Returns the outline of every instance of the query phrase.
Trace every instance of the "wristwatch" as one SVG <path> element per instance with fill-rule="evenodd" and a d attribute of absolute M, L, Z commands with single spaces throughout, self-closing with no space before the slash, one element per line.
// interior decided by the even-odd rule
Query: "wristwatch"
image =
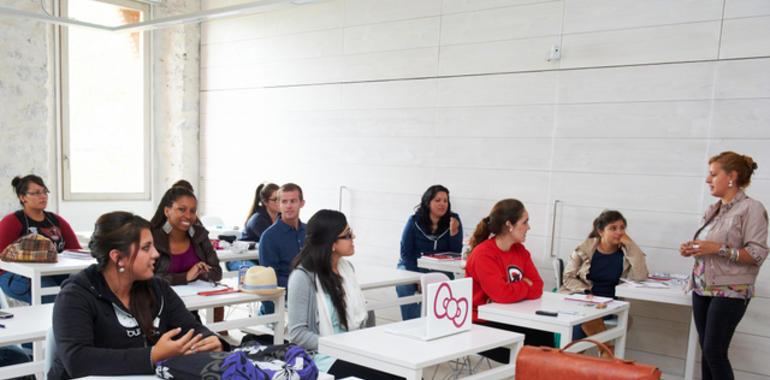
<path fill-rule="evenodd" d="M 726 245 L 722 245 L 719 250 L 717 254 L 718 256 L 727 258 L 728 257 L 730 256 L 730 252 Z"/>

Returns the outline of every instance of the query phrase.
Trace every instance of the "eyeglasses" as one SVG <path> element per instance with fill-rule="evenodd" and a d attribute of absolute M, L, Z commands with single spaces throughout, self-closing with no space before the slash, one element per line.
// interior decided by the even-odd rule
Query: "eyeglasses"
<path fill-rule="evenodd" d="M 342 235 L 337 237 L 337 240 L 351 240 L 356 237 L 355 236 L 352 229 L 351 229 Z"/>
<path fill-rule="evenodd" d="M 268 201 L 271 202 L 276 202 L 280 199 L 277 197 L 272 197 L 274 198 L 269 198 Z"/>
<path fill-rule="evenodd" d="M 31 196 L 38 197 L 43 196 L 47 196 L 50 192 L 49 190 L 45 189 L 45 190 L 33 192 L 27 192 L 26 195 Z"/>

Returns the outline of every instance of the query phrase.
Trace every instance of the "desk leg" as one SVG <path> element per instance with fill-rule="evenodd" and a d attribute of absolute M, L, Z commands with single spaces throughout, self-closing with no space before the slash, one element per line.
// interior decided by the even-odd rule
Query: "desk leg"
<path fill-rule="evenodd" d="M 286 316 L 285 302 L 285 298 L 283 294 L 282 294 L 275 303 L 275 308 L 274 312 L 278 319 L 274 326 L 274 344 L 283 344 L 284 339 L 285 323 Z"/>
<path fill-rule="evenodd" d="M 622 312 L 618 314 L 618 325 L 622 330 L 622 335 L 618 338 L 616 340 L 614 352 L 615 357 L 623 359 L 625 356 L 625 349 L 627 336 L 628 326 L 628 320 L 629 310 L 628 308 Z"/>
<path fill-rule="evenodd" d="M 407 373 L 406 380 L 422 380 L 423 378 L 423 369 L 421 368 L 417 369 L 412 373 L 408 374 Z"/>
<path fill-rule="evenodd" d="M 573 340 L 572 336 L 573 334 L 572 326 L 568 326 L 570 327 L 565 328 L 560 331 L 556 331 L 560 334 L 559 348 L 563 348 Z"/>
<path fill-rule="evenodd" d="M 205 325 L 210 326 L 214 321 L 214 308 L 209 308 L 205 309 L 206 316 L 205 319 Z"/>
<path fill-rule="evenodd" d="M 42 297 L 41 276 L 38 272 L 30 279 L 31 283 L 31 287 L 30 291 L 31 297 L 31 305 L 38 305 L 42 304 Z"/>
<path fill-rule="evenodd" d="M 690 323 L 686 356 L 685 363 L 685 371 L 684 380 L 692 380 L 694 375 L 694 368 L 695 362 L 696 348 L 698 344 L 698 336 L 694 321 L 691 317 Z"/>
<path fill-rule="evenodd" d="M 40 361 L 44 360 L 43 353 L 43 343 L 46 341 L 38 341 L 33 341 L 33 361 Z M 37 379 L 41 380 L 45 379 L 47 374 L 42 373 L 44 372 L 39 372 L 35 374 Z M 50 353 L 45 353 L 48 354 Z"/>

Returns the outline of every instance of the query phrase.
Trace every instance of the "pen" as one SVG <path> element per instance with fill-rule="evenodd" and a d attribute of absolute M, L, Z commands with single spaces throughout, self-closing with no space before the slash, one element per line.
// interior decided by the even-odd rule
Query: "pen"
<path fill-rule="evenodd" d="M 0 328 L 5 328 L 7 327 L 3 324 L 0 324 Z"/>

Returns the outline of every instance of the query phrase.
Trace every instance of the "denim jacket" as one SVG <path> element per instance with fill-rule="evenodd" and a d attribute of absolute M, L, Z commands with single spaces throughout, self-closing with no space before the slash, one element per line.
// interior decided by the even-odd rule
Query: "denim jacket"
<path fill-rule="evenodd" d="M 768 255 L 768 214 L 762 203 L 747 196 L 743 191 L 739 191 L 732 201 L 726 204 L 722 204 L 721 200 L 710 206 L 706 212 L 696 235 L 700 240 L 714 241 L 725 245 L 729 249 L 734 248 L 739 249 L 744 248 L 753 259 L 754 264 L 732 263 L 727 258 L 716 255 L 704 255 L 706 285 L 721 285 L 754 284 L 761 265 Z M 703 227 L 710 223 L 711 227 L 706 236 L 697 236 Z"/>

